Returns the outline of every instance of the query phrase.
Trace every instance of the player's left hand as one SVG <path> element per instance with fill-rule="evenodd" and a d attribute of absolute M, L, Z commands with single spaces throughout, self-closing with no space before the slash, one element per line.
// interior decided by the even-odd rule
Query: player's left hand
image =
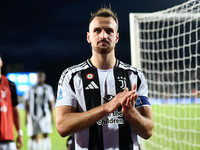
<path fill-rule="evenodd" d="M 122 107 L 121 111 L 127 119 L 127 117 L 131 117 L 131 114 L 135 112 L 136 111 L 137 111 L 135 107 L 135 103 L 138 97 L 138 94 L 136 92 L 136 86 L 138 85 L 134 84 L 132 87 L 131 92 L 132 90 L 132 93 L 128 98 L 123 101 L 122 101 L 121 105 Z M 126 91 L 123 92 L 129 91 L 128 90 L 127 88 Z"/>

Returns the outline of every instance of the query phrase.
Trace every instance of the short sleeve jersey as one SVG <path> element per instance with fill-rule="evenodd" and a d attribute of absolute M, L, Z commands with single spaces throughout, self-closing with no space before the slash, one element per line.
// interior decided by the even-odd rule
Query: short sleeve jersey
<path fill-rule="evenodd" d="M 14 140 L 14 135 L 13 124 L 14 126 L 13 117 L 13 107 L 17 106 L 18 103 L 16 91 L 15 84 L 7 79 L 6 76 L 2 75 L 0 81 L 0 141 L 9 140 Z"/>
<path fill-rule="evenodd" d="M 46 112 L 49 111 L 48 101 L 54 101 L 55 99 L 53 92 L 53 90 L 51 86 L 47 84 L 42 84 L 44 85 L 38 86 L 38 85 L 30 87 L 26 93 L 25 92 L 24 99 L 29 101 L 30 105 L 30 115 L 35 118 L 40 118 L 44 116 L 45 116 Z"/>
<path fill-rule="evenodd" d="M 140 70 L 118 60 L 117 60 L 114 68 L 106 70 L 102 70 L 95 68 L 92 64 L 89 59 L 84 62 L 66 69 L 62 74 L 59 81 L 57 96 L 56 107 L 63 106 L 71 106 L 76 108 L 77 112 L 82 112 L 87 111 L 93 108 L 103 104 L 109 101 L 119 92 L 123 92 L 127 86 L 130 90 L 133 84 L 137 83 L 137 88 L 138 98 L 135 105 L 136 108 L 148 106 L 149 108 L 150 104 L 148 98 L 148 88 L 146 80 L 143 73 Z M 126 120 L 126 119 L 121 112 L 121 106 L 117 110 L 109 114 L 95 124 L 90 127 L 89 128 L 75 134 L 75 148 L 76 150 L 103 149 L 111 149 L 118 150 L 122 149 L 131 150 L 135 149 L 139 143 L 137 134 L 131 129 L 130 124 Z"/>

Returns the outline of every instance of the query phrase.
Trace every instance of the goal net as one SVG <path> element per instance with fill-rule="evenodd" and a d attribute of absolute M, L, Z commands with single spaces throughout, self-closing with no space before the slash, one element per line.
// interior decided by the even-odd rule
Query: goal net
<path fill-rule="evenodd" d="M 148 140 L 143 141 L 142 147 L 146 150 L 158 149 L 189 150 L 195 150 L 200 149 L 200 0 L 190 0 L 184 3 L 165 10 L 153 13 L 130 13 L 130 29 L 131 51 L 131 57 L 132 65 L 141 69 L 144 73 L 147 80 L 149 91 L 149 98 L 152 105 L 154 124 L 153 136 Z"/>

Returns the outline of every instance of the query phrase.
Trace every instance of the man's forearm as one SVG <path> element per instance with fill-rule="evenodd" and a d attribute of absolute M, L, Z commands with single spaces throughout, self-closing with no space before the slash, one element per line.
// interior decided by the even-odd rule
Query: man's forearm
<path fill-rule="evenodd" d="M 153 133 L 153 125 L 154 127 L 153 119 L 148 117 L 143 116 L 136 110 L 135 112 L 130 115 L 131 116 L 126 117 L 127 121 L 129 122 L 131 126 L 134 131 L 135 132 L 143 138 L 146 139 L 150 138 Z"/>
<path fill-rule="evenodd" d="M 12 108 L 14 109 L 13 110 L 14 122 L 16 129 L 17 130 L 21 129 L 20 118 L 20 114 L 19 110 L 17 106 L 16 106 Z"/>
<path fill-rule="evenodd" d="M 127 89 L 123 92 L 121 92 L 116 95 L 112 100 L 102 105 L 85 112 L 77 113 L 76 112 L 76 108 L 69 106 L 61 106 L 56 108 L 56 127 L 59 134 L 63 137 L 82 131 L 86 129 L 101 119 L 108 114 L 113 112 L 121 105 L 121 101 L 125 100 L 126 99 L 134 93 L 133 91 L 128 91 Z"/>
<path fill-rule="evenodd" d="M 61 106 L 57 108 L 56 109 L 56 127 L 59 134 L 63 137 L 76 133 L 82 131 L 86 129 L 97 122 L 99 120 L 103 118 L 108 113 L 104 110 L 104 106 L 100 106 L 85 112 L 77 113 L 70 113 L 72 112 L 67 113 L 67 112 L 62 114 L 62 116 L 60 113 L 61 109 L 65 109 L 67 107 L 71 107 L 69 106 Z M 63 107 L 65 108 L 60 108 Z"/>

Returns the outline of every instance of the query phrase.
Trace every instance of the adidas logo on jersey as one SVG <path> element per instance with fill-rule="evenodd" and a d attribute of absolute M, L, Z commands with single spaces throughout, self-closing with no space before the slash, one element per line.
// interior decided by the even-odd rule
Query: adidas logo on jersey
<path fill-rule="evenodd" d="M 85 89 L 87 90 L 94 89 L 99 89 L 99 88 L 93 80 Z"/>

